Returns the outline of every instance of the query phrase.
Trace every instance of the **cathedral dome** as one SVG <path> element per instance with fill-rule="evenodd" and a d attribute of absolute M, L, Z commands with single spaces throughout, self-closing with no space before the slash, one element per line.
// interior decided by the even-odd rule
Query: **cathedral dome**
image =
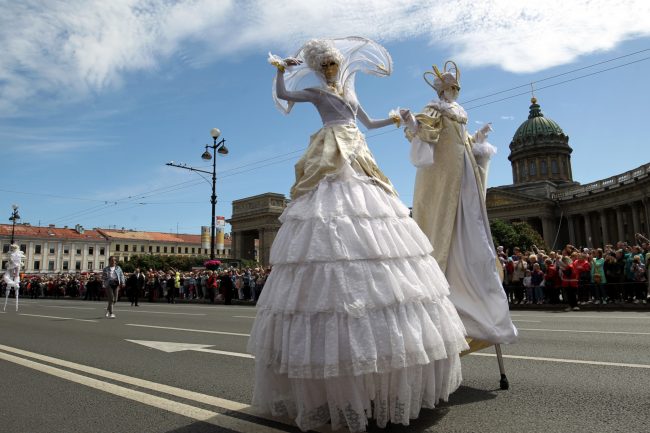
<path fill-rule="evenodd" d="M 560 126 L 554 121 L 544 116 L 541 110 L 540 106 L 537 102 L 536 98 L 532 98 L 531 101 L 530 112 L 527 120 L 520 125 L 513 137 L 513 142 L 525 140 L 528 138 L 544 136 L 559 135 L 564 135 L 564 133 Z"/>
<path fill-rule="evenodd" d="M 531 101 L 530 112 L 527 120 L 521 124 L 515 133 L 509 146 L 510 154 L 508 158 L 511 162 L 513 173 L 513 183 L 516 184 L 546 181 L 557 183 L 573 182 L 570 158 L 572 150 L 568 143 L 569 138 L 557 123 L 543 115 L 535 97 Z"/>

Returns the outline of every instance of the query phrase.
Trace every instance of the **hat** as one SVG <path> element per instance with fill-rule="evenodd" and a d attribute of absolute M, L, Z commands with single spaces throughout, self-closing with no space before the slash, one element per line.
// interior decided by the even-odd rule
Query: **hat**
<path fill-rule="evenodd" d="M 445 90 L 455 86 L 460 90 L 460 72 L 455 62 L 450 60 L 444 63 L 443 73 L 434 65 L 432 67 L 434 72 L 433 73 L 429 71 L 425 72 L 423 76 L 425 81 L 440 95 Z M 427 75 L 434 75 L 434 80 L 432 84 L 427 78 Z M 448 69 L 449 64 L 453 65 Z"/>

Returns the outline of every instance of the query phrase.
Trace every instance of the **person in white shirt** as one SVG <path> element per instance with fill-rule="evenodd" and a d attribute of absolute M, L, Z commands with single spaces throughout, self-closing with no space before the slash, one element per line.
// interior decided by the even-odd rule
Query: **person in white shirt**
<path fill-rule="evenodd" d="M 108 304 L 106 314 L 106 318 L 115 318 L 113 307 L 118 298 L 119 290 L 124 287 L 125 279 L 122 269 L 117 264 L 117 258 L 114 256 L 109 256 L 109 265 L 103 269 L 103 286 L 106 292 L 108 299 Z"/>

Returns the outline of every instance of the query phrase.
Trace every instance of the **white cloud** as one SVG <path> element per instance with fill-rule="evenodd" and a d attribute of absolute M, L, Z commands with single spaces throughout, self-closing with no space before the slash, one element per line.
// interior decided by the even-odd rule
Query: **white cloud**
<path fill-rule="evenodd" d="M 436 1 L 348 0 L 239 0 L 178 0 L 76 0 L 58 1 L 24 0 L 20 2 L 0 0 L 0 46 L 4 47 L 0 64 L 0 113 L 8 115 L 19 110 L 20 102 L 37 97 L 50 96 L 60 100 L 72 100 L 119 85 L 127 72 L 154 69 L 164 60 L 174 56 L 192 66 L 198 67 L 226 55 L 245 56 L 247 50 L 276 48 L 290 52 L 308 37 L 359 34 L 385 42 L 419 36 L 429 37 L 432 43 L 451 49 L 454 58 L 468 66 L 494 65 L 513 72 L 528 72 L 568 63 L 585 54 L 610 49 L 625 39 L 650 35 L 650 2 L 643 0 L 547 0 L 493 1 L 447 0 Z"/>

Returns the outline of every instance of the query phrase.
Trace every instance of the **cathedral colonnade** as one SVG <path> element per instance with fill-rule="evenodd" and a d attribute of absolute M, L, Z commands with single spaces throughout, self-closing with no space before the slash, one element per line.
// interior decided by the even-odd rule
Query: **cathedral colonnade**
<path fill-rule="evenodd" d="M 555 216 L 528 217 L 513 219 L 509 221 L 525 221 L 540 233 L 549 247 L 560 249 L 567 243 L 582 247 L 596 248 L 608 244 L 614 244 L 619 241 L 634 242 L 636 233 L 640 233 L 647 237 L 650 230 L 650 198 L 645 197 L 641 199 L 598 209 L 586 209 L 580 213 L 574 210 Z"/>

